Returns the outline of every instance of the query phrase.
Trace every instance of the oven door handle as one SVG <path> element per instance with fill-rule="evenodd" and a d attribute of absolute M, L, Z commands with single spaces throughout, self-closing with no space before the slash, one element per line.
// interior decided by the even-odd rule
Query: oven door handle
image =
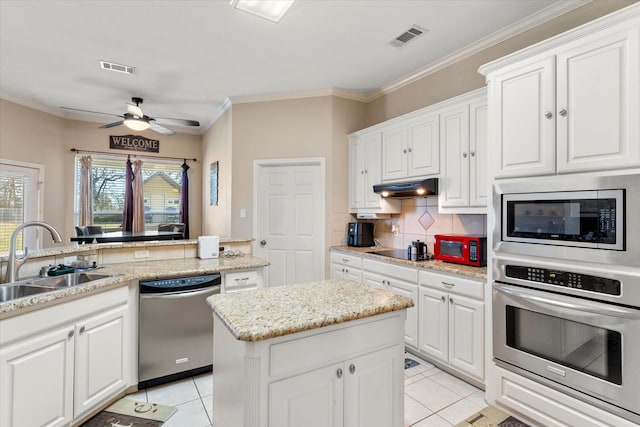
<path fill-rule="evenodd" d="M 494 282 L 493 287 L 496 291 L 505 293 L 515 298 L 533 303 L 551 305 L 557 307 L 595 314 L 620 318 L 640 319 L 640 310 L 630 309 L 616 305 L 593 302 L 586 300 L 581 300 L 580 304 L 573 301 L 578 298 L 570 298 L 560 295 L 554 294 L 554 299 L 548 298 L 538 291 L 526 289 L 514 286 Z"/>

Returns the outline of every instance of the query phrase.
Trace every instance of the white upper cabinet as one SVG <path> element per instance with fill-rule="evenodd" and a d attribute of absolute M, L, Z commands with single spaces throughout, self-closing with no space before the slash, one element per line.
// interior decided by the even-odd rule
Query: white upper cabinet
<path fill-rule="evenodd" d="M 489 103 L 492 113 L 492 143 L 496 143 L 495 178 L 532 176 L 626 168 L 640 166 L 639 121 L 640 77 L 640 26 L 637 18 L 622 25 L 609 27 L 562 44 L 556 42 L 555 48 L 489 72 Z"/>
<path fill-rule="evenodd" d="M 382 181 L 397 181 L 422 177 L 438 174 L 440 170 L 439 159 L 439 121 L 438 114 L 431 114 L 423 113 L 416 116 L 395 120 L 387 126 L 382 128 Z"/>
<path fill-rule="evenodd" d="M 381 131 L 374 131 L 350 136 L 349 147 L 349 206 L 351 211 L 375 213 L 399 213 L 401 208 L 398 200 L 389 200 L 381 198 L 378 194 L 373 192 L 373 185 L 381 183 Z"/>
<path fill-rule="evenodd" d="M 485 89 L 461 97 L 448 108 L 440 112 L 440 134 L 442 171 L 439 186 L 439 208 L 441 212 L 450 213 L 485 213 L 487 204 L 487 107 Z"/>

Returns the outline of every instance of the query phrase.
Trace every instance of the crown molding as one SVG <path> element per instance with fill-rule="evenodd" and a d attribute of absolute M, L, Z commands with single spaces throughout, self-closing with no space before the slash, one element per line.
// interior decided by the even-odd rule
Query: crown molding
<path fill-rule="evenodd" d="M 465 47 L 426 66 L 419 69 L 414 72 L 384 86 L 370 94 L 367 98 L 365 102 L 369 102 L 388 94 L 449 66 L 495 45 L 518 35 L 593 1 L 594 0 L 565 0 L 554 4 L 543 9 L 534 14 L 520 20 Z"/>

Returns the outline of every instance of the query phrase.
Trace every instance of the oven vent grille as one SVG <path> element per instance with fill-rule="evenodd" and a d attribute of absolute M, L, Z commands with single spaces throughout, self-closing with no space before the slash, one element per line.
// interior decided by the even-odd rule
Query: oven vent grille
<path fill-rule="evenodd" d="M 102 69 L 117 72 L 128 74 L 133 74 L 135 68 L 131 66 L 114 63 L 109 62 L 100 60 L 100 65 Z"/>
<path fill-rule="evenodd" d="M 416 25 L 414 25 L 407 30 L 388 43 L 392 46 L 397 47 L 401 47 L 405 46 L 409 42 L 414 40 L 428 31 Z"/>

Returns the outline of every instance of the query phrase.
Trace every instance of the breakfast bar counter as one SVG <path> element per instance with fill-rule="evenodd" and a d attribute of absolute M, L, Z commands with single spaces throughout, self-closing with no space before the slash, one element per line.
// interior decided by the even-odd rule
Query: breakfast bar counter
<path fill-rule="evenodd" d="M 345 420 L 339 424 L 396 427 L 403 426 L 404 392 L 404 327 L 406 309 L 414 305 L 412 299 L 347 280 L 335 279 L 310 283 L 266 288 L 209 297 L 207 301 L 213 310 L 214 326 L 213 363 L 214 367 L 213 413 L 215 425 L 251 426 L 334 425 L 336 420 Z"/>

